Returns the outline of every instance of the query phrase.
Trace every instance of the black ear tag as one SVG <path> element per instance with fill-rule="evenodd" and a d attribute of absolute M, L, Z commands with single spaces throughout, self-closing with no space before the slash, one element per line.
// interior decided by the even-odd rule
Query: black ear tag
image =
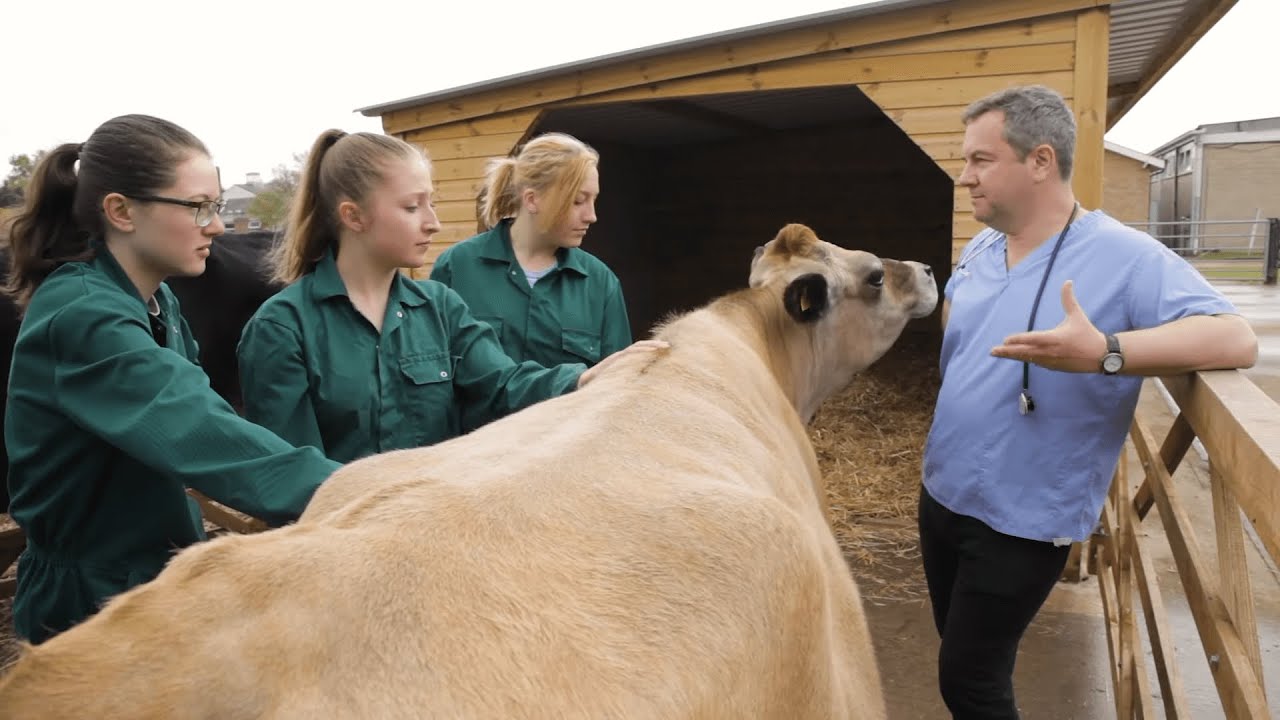
<path fill-rule="evenodd" d="M 1027 415 L 1035 410 L 1035 404 L 1033 398 L 1026 391 L 1020 393 L 1019 400 L 1019 411 L 1021 415 Z"/>

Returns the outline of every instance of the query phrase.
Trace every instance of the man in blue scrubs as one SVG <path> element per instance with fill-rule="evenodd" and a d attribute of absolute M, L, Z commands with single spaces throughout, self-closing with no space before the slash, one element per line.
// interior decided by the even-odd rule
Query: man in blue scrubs
<path fill-rule="evenodd" d="M 938 675 L 942 696 L 955 718 L 1018 718 L 1011 681 L 1018 642 L 1063 570 L 1071 542 L 1085 539 L 1095 526 L 1136 405 L 1143 376 L 1252 366 L 1257 354 L 1256 336 L 1230 303 L 1183 260 L 1149 236 L 1077 204 L 1070 183 L 1076 128 L 1071 110 L 1054 90 L 1036 86 L 1011 88 L 975 102 L 965 111 L 964 169 L 957 183 L 970 192 L 975 216 L 988 226 L 967 245 L 945 290 L 941 389 L 925 452 L 919 520 L 923 564 L 941 644 Z"/>

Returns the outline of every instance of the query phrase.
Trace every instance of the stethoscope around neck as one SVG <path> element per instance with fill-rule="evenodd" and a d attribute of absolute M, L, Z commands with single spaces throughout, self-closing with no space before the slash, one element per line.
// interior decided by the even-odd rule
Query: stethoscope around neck
<path fill-rule="evenodd" d="M 1080 203 L 1076 203 L 1066 223 L 1056 240 L 1048 263 L 1043 273 L 1030 314 L 1027 329 L 1028 333 L 1033 330 L 1039 304 L 1055 261 L 1066 235 L 1080 208 Z M 1019 396 L 1019 414 L 1027 415 L 1035 411 L 1036 406 L 1029 390 L 1029 372 L 1030 364 L 1024 360 L 1022 376 L 1022 389 Z"/>
<path fill-rule="evenodd" d="M 1027 321 L 1027 332 L 1032 332 L 1036 325 L 1036 314 L 1039 309 L 1039 302 L 1044 294 L 1044 287 L 1048 282 L 1048 275 L 1053 272 L 1053 261 L 1057 260 L 1057 251 L 1062 250 L 1062 242 L 1080 210 L 1080 205 L 1077 201 L 1070 216 L 1062 227 L 1062 232 L 1057 233 L 1057 239 L 1053 244 L 1053 250 L 1048 258 L 1036 295 L 1036 300 L 1032 305 L 1032 314 Z M 1027 415 L 1036 411 L 1036 403 L 1029 388 L 1032 383 L 1032 366 L 1024 361 L 1023 366 L 1023 390 L 1018 395 L 1018 415 Z M 969 274 L 965 268 L 985 252 L 996 246 L 997 238 L 992 238 L 992 240 L 962 259 L 956 265 L 956 273 Z"/>

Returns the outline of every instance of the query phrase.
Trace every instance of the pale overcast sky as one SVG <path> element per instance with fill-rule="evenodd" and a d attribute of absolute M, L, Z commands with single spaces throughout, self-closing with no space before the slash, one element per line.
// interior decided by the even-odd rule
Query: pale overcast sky
<path fill-rule="evenodd" d="M 251 170 L 265 175 L 304 149 L 323 128 L 381 131 L 380 121 L 353 112 L 356 108 L 524 71 L 684 38 L 859 4 L 845 0 L 789 0 L 784 3 L 653 0 L 623 3 L 606 0 L 571 0 L 450 2 L 366 0 L 329 6 L 273 0 L 225 0 L 215 3 L 175 3 L 168 0 L 2 0 L 0 11 L 6 58 L 5 88 L 0 97 L 0 176 L 7 173 L 8 156 L 85 138 L 101 122 L 120 113 L 143 112 L 174 120 L 205 140 L 223 171 L 224 184 L 240 183 Z M 1241 0 L 1108 135 L 1108 139 L 1145 152 L 1202 123 L 1280 116 L 1280 93 L 1275 91 L 1280 0 Z"/>

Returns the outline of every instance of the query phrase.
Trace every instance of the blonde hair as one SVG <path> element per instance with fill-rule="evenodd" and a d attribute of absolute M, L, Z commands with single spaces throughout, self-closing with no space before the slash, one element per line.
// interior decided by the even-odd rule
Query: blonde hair
<path fill-rule="evenodd" d="M 503 219 L 516 216 L 521 206 L 521 196 L 526 189 L 532 189 L 543 195 L 546 211 L 536 224 L 539 231 L 546 232 L 555 227 L 569 215 L 575 197 L 586 179 L 589 169 L 598 165 L 599 155 L 594 149 L 572 136 L 561 133 L 546 133 L 525 144 L 516 156 L 491 160 L 488 165 L 483 193 L 482 221 L 489 227 L 494 227 Z"/>
<path fill-rule="evenodd" d="M 344 200 L 362 202 L 376 185 L 381 182 L 387 163 L 397 160 L 427 159 L 422 150 L 398 138 L 369 132 L 348 133 L 334 128 L 321 133 L 312 146 L 295 195 L 291 203 L 284 239 L 274 250 L 269 260 L 274 280 L 288 284 L 311 272 L 329 250 L 337 250 L 339 222 L 336 208 Z"/>

